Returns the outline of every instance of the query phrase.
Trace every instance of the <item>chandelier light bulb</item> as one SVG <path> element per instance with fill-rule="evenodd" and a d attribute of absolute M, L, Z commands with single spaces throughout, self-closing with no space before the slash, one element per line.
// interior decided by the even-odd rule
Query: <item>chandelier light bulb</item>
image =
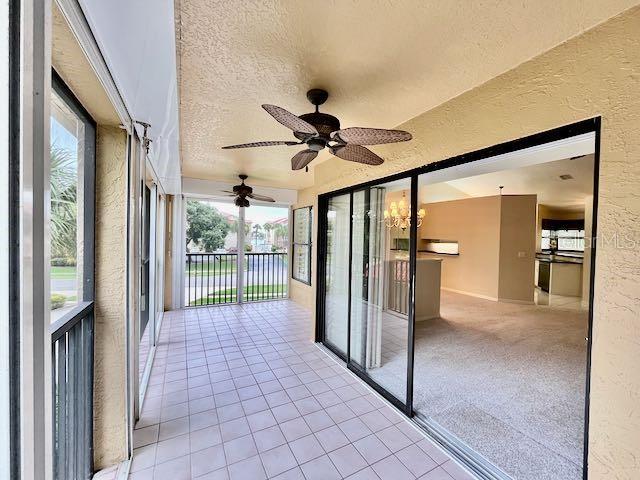
<path fill-rule="evenodd" d="M 385 225 L 389 228 L 399 228 L 404 231 L 411 225 L 411 207 L 407 203 L 405 199 L 406 197 L 405 192 L 403 192 L 402 199 L 398 202 L 392 201 L 389 206 L 389 210 L 385 209 L 383 213 L 384 215 Z M 425 209 L 420 208 L 417 213 L 417 226 L 420 227 L 424 218 L 427 215 Z"/>

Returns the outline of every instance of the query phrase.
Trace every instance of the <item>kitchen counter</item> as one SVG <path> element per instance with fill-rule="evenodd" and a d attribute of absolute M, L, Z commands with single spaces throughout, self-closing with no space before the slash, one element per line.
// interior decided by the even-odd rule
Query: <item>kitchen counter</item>
<path fill-rule="evenodd" d="M 536 259 L 541 262 L 552 263 L 572 263 L 583 264 L 583 257 L 578 255 L 562 254 L 556 254 L 536 253 Z"/>
<path fill-rule="evenodd" d="M 577 258 L 575 259 L 564 258 L 560 259 L 554 258 L 541 258 L 537 256 L 536 260 L 537 282 L 538 287 L 551 294 L 566 296 L 573 296 L 580 297 L 582 294 L 582 259 Z"/>

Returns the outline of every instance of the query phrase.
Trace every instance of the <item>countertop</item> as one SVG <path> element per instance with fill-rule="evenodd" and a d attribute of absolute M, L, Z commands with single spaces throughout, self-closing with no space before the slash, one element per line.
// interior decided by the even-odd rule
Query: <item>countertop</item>
<path fill-rule="evenodd" d="M 583 264 L 583 258 L 576 256 L 568 256 L 556 254 L 555 255 L 542 253 L 537 253 L 535 258 L 541 262 L 548 263 L 558 263 Z"/>

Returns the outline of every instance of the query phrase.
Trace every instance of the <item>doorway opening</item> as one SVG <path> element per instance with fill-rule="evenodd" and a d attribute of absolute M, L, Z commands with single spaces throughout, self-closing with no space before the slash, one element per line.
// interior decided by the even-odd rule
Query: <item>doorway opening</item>
<path fill-rule="evenodd" d="M 599 123 L 597 119 L 531 137 L 319 197 L 317 339 L 347 362 L 348 367 L 409 416 L 482 478 L 553 479 L 586 478 L 589 367 L 595 247 Z"/>
<path fill-rule="evenodd" d="M 186 234 L 185 281 L 185 306 L 203 306 L 279 299 L 288 297 L 289 231 L 289 211 L 287 207 L 252 205 L 248 207 L 237 207 L 233 203 L 191 198 L 186 202 Z"/>

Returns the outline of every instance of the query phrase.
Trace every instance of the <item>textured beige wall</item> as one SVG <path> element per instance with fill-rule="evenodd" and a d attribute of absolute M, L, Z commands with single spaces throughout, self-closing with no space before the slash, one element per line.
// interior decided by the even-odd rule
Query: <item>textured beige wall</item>
<path fill-rule="evenodd" d="M 55 0 L 52 4 L 52 65 L 56 71 L 98 124 L 118 126 L 120 122 L 119 118 L 99 80 L 96 76 L 90 63 L 85 56 L 82 49 L 58 7 Z"/>
<path fill-rule="evenodd" d="M 502 300 L 533 303 L 534 297 L 536 224 L 536 209 L 537 199 L 536 195 L 505 195 L 500 197 L 501 201 L 500 218 L 499 271 L 498 298 Z"/>
<path fill-rule="evenodd" d="M 315 291 L 317 267 L 316 248 L 317 216 L 318 210 L 317 205 L 317 196 L 314 195 L 312 188 L 299 192 L 298 201 L 292 208 L 298 208 L 312 206 L 312 224 L 312 253 L 311 276 L 311 286 L 291 278 L 290 282 L 289 295 L 291 299 L 310 309 L 315 305 Z M 310 328 L 309 334 L 309 338 L 313 339 L 315 335 L 313 328 Z"/>
<path fill-rule="evenodd" d="M 480 86 L 399 126 L 414 133 L 414 142 L 375 148 L 387 161 L 383 166 L 375 168 L 354 165 L 335 159 L 315 167 L 315 186 L 302 191 L 300 196 L 310 202 L 318 192 L 327 192 L 343 186 L 382 176 L 595 116 L 602 116 L 601 156 L 598 219 L 599 241 L 596 260 L 589 441 L 589 479 L 640 479 L 640 340 L 640 256 L 638 250 L 640 242 L 640 88 L 640 8 L 636 7 Z M 292 297 L 303 302 L 314 296 L 292 291 Z"/>
<path fill-rule="evenodd" d="M 591 264 L 591 239 L 593 226 L 592 222 L 593 218 L 593 196 L 591 195 L 585 199 L 585 230 L 585 245 L 583 258 L 582 279 L 582 305 L 585 306 L 588 304 L 590 292 Z"/>
<path fill-rule="evenodd" d="M 94 462 L 97 470 L 127 459 L 126 440 L 126 324 L 126 261 L 127 191 L 126 132 L 117 127 L 98 126 L 97 135 L 96 167 L 95 284 L 96 295 L 95 304 L 94 423 Z"/>

